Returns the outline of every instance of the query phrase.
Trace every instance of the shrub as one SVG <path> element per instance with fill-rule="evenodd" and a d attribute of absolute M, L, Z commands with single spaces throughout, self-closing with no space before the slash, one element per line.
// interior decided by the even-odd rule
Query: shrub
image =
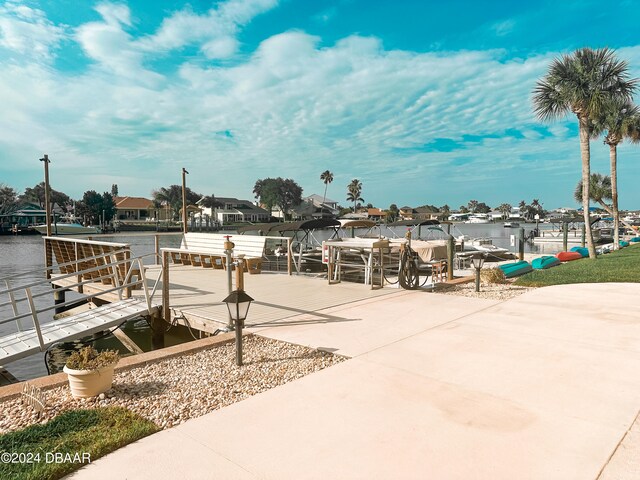
<path fill-rule="evenodd" d="M 67 368 L 75 370 L 93 370 L 117 363 L 119 359 L 119 355 L 118 352 L 111 350 L 106 350 L 99 352 L 91 346 L 87 346 L 73 353 L 68 358 L 66 364 Z"/>
<path fill-rule="evenodd" d="M 506 278 L 503 271 L 499 268 L 487 268 L 481 270 L 480 274 L 482 282 L 488 284 L 502 284 L 506 283 Z"/>

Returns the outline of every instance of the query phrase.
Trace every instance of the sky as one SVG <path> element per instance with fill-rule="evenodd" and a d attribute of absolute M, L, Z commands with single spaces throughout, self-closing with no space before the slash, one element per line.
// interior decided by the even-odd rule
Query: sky
<path fill-rule="evenodd" d="M 324 194 L 320 173 L 328 169 L 335 175 L 326 196 L 346 206 L 347 185 L 356 178 L 363 182 L 362 198 L 378 207 L 434 205 L 457 208 L 473 199 L 493 206 L 539 199 L 546 209 L 577 206 L 572 193 L 582 173 L 576 117 L 543 124 L 532 114 L 532 90 L 553 59 L 583 47 L 611 47 L 628 64 L 631 77 L 640 77 L 640 11 L 633 1 L 535 1 L 531 2 L 464 0 L 306 0 L 146 1 L 0 0 L 0 182 L 21 191 L 43 181 L 43 154 L 49 155 L 51 187 L 79 200 L 86 190 L 107 191 L 116 183 L 120 195 L 151 197 L 152 190 L 180 183 L 182 167 L 188 169 L 187 185 L 199 194 L 252 199 L 255 181 L 267 177 L 293 178 L 303 189 L 303 195 Z M 621 209 L 640 209 L 640 145 L 622 144 L 617 149 Z M 609 148 L 598 138 L 592 141 L 592 172 L 609 173 Z"/>

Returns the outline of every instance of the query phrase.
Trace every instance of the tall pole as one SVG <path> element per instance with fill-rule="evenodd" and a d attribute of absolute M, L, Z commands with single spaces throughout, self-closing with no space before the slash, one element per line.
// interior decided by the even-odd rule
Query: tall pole
<path fill-rule="evenodd" d="M 46 235 L 51 237 L 51 221 L 50 214 L 51 216 L 50 205 L 50 195 L 49 178 L 48 165 L 50 162 L 46 153 L 43 158 L 40 159 L 40 161 L 44 162 L 45 182 L 45 196 L 46 226 Z"/>
<path fill-rule="evenodd" d="M 182 218 L 183 216 L 183 233 L 187 233 L 187 216 L 186 193 L 186 176 L 189 172 L 184 168 L 182 168 L 182 197 L 183 213 Z"/>

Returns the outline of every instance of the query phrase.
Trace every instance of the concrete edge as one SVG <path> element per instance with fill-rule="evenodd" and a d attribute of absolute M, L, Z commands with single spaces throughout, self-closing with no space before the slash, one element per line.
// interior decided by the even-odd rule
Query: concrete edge
<path fill-rule="evenodd" d="M 163 360 L 173 358 L 178 356 L 191 354 L 203 350 L 215 347 L 235 341 L 235 332 L 230 332 L 177 345 L 136 355 L 128 356 L 120 359 L 115 369 L 116 372 L 124 371 L 143 366 Z M 61 372 L 53 375 L 37 378 L 1 387 L 0 388 L 0 402 L 11 400 L 20 396 L 25 382 L 44 390 L 53 389 L 68 383 L 67 375 Z M 253 333 L 244 333 L 243 337 L 253 336 Z"/>

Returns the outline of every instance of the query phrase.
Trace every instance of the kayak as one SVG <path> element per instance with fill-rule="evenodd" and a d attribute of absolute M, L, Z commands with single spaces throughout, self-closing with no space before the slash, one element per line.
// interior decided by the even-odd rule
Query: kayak
<path fill-rule="evenodd" d="M 566 262 L 576 260 L 583 258 L 582 254 L 578 252 L 559 252 L 556 256 L 558 260 L 562 262 Z"/>
<path fill-rule="evenodd" d="M 532 265 L 525 261 L 518 261 L 518 262 L 506 264 L 498 267 L 503 271 L 506 278 L 510 278 L 518 276 L 529 272 L 533 270 Z"/>
<path fill-rule="evenodd" d="M 560 260 L 553 256 L 545 256 L 534 259 L 531 263 L 533 269 L 546 269 L 561 264 Z"/>
<path fill-rule="evenodd" d="M 589 255 L 588 248 L 585 247 L 575 246 L 570 249 L 571 252 L 577 252 L 581 254 L 583 258 L 584 257 L 588 257 Z"/>
<path fill-rule="evenodd" d="M 630 242 L 637 243 L 635 242 L 640 242 L 640 236 L 632 238 L 631 237 Z"/>
<path fill-rule="evenodd" d="M 625 247 L 629 246 L 629 242 L 623 241 L 622 240 L 620 241 L 619 242 L 620 247 Z"/>

